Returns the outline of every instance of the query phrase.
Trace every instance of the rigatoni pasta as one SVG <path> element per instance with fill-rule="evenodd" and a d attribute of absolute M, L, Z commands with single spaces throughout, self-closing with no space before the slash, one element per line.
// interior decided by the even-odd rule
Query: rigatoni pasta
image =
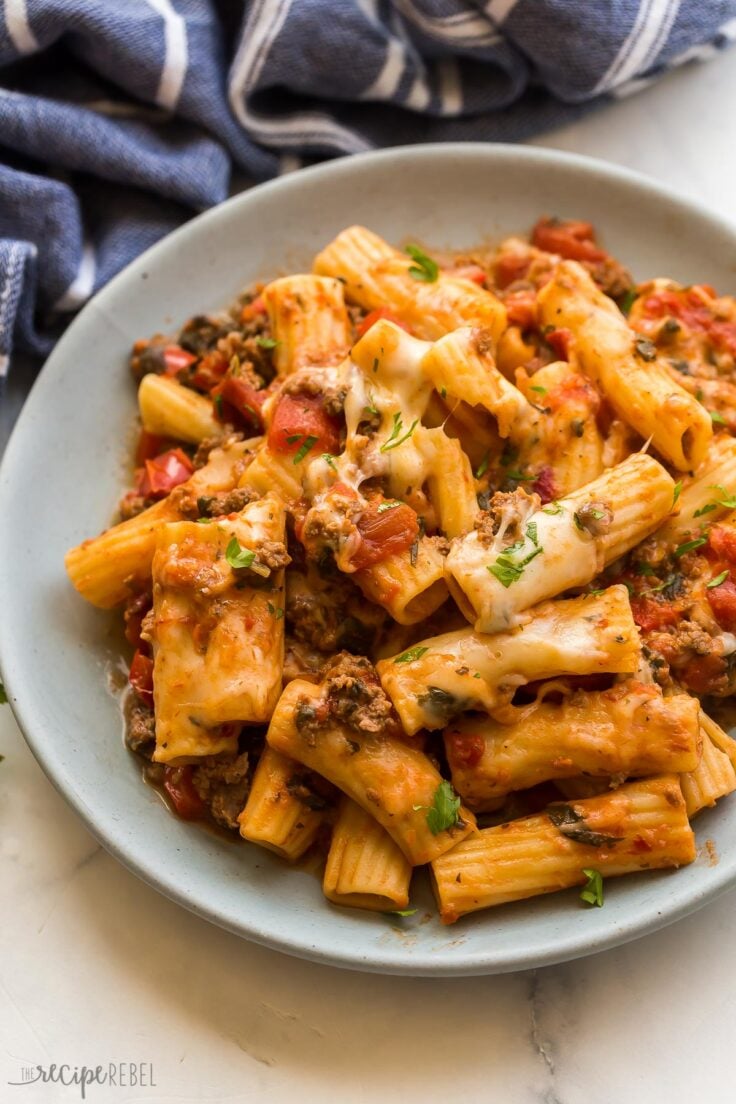
<path fill-rule="evenodd" d="M 280 275 L 245 292 L 228 312 L 193 317 L 176 336 L 137 341 L 131 358 L 142 424 L 132 480 L 115 525 L 67 553 L 67 573 L 79 593 L 99 608 L 122 607 L 125 637 L 134 650 L 125 705 L 127 743 L 180 817 L 216 822 L 246 845 L 318 869 L 330 905 L 412 916 L 412 868 L 428 865 L 444 922 L 507 902 L 580 885 L 585 904 L 601 905 L 608 876 L 682 865 L 696 856 L 691 819 L 736 789 L 736 743 L 702 708 L 699 699 L 736 694 L 736 407 L 736 336 L 736 303 L 701 284 L 687 288 L 659 278 L 641 285 L 599 247 L 589 224 L 541 219 L 527 242 L 517 237 L 463 258 L 395 246 L 360 225 L 343 231 L 314 259 L 313 272 Z"/>

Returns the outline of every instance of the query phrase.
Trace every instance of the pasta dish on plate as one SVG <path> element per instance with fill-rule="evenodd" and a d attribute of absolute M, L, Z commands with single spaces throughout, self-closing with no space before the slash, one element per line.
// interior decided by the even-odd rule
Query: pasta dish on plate
<path fill-rule="evenodd" d="M 543 217 L 527 238 L 509 237 L 497 247 L 456 255 L 395 248 L 360 225 L 344 230 L 315 257 L 312 270 L 250 288 L 228 312 L 191 318 L 177 335 L 136 341 L 131 358 L 142 422 L 133 489 L 122 498 L 119 523 L 67 553 L 67 573 L 81 595 L 100 609 L 122 608 L 131 658 L 126 740 L 180 817 L 212 822 L 295 863 L 311 849 L 324 852 L 323 893 L 332 904 L 408 914 L 413 867 L 428 865 L 441 919 L 448 924 L 477 910 L 577 885 L 588 905 L 601 905 L 607 877 L 691 863 L 697 857 L 691 818 L 736 788 L 736 744 L 711 715 L 715 702 L 736 692 L 736 301 L 703 284 L 685 287 L 661 277 L 638 284 L 600 245 L 590 224 Z"/>

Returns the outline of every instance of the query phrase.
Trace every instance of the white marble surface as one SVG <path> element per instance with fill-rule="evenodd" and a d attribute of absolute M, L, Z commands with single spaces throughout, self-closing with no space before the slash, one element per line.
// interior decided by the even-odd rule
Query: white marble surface
<path fill-rule="evenodd" d="M 87 1100 L 107 1104 L 297 1100 L 302 1104 L 398 1104 L 455 1101 L 507 1104 L 647 1104 L 734 1101 L 731 1044 L 736 1026 L 736 926 L 731 922 L 736 900 L 733 892 L 679 924 L 624 948 L 566 965 L 507 977 L 436 981 L 376 977 L 317 967 L 256 947 L 216 929 L 164 900 L 103 852 L 45 779 L 4 706 L 0 711 L 0 931 L 0 1101 L 10 1104 L 80 1100 L 79 1089 L 37 1084 L 9 1087 L 27 1065 L 59 1063 L 98 1065 L 113 1061 L 153 1063 L 154 1088 L 87 1088 Z M 591 154 L 639 169 L 680 188 L 736 220 L 736 51 L 709 64 L 672 75 L 654 88 L 535 143 Z"/>

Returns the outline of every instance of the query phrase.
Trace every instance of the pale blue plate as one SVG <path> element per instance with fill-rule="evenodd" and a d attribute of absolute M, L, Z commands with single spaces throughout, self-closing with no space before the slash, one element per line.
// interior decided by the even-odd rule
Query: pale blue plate
<path fill-rule="evenodd" d="M 86 605 L 64 578 L 64 551 L 105 526 L 125 480 L 126 447 L 135 413 L 135 390 L 125 362 L 134 338 L 174 328 L 194 313 L 226 305 L 248 282 L 309 266 L 312 255 L 343 227 L 359 221 L 396 242 L 411 236 L 438 247 L 466 247 L 528 229 L 542 212 L 589 219 L 601 230 L 606 245 L 642 278 L 665 274 L 687 283 L 706 281 L 724 291 L 736 289 L 736 235 L 734 228 L 645 179 L 600 162 L 530 148 L 472 145 L 402 148 L 336 161 L 258 187 L 189 222 L 126 269 L 84 309 L 62 338 L 38 379 L 11 439 L 0 474 L 1 661 L 14 712 L 42 768 L 107 849 L 150 884 L 203 917 L 257 942 L 313 960 L 364 970 L 422 975 L 482 974 L 532 967 L 591 953 L 640 936 L 685 915 L 732 885 L 736 876 L 736 799 L 700 816 L 696 825 L 699 844 L 713 840 L 720 860 L 713 867 L 704 856 L 682 871 L 636 876 L 607 883 L 605 908 L 587 910 L 573 891 L 498 909 L 444 929 L 436 919 L 426 887 L 416 892 L 417 916 L 403 921 L 333 907 L 324 902 L 318 880 L 306 871 L 293 871 L 261 849 L 231 844 L 167 814 L 155 793 L 141 783 L 139 767 L 123 747 L 118 705 L 109 692 L 107 671 L 115 659 L 111 618 Z"/>

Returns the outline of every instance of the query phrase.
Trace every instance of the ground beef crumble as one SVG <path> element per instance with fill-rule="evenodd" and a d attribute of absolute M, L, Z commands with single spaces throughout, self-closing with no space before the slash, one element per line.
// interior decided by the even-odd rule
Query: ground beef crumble
<path fill-rule="evenodd" d="M 386 728 L 392 712 L 391 702 L 384 692 L 374 667 L 367 658 L 354 656 L 342 651 L 326 668 L 324 673 L 326 694 L 331 715 L 357 732 L 368 735 L 382 733 Z"/>
<path fill-rule="evenodd" d="M 267 540 L 260 543 L 258 547 L 257 556 L 257 561 L 272 570 L 277 570 L 291 563 L 291 558 L 283 542 Z"/>
<path fill-rule="evenodd" d="M 177 508 L 184 517 L 193 520 L 203 517 L 214 518 L 233 513 L 238 513 L 247 505 L 259 497 L 257 493 L 245 488 L 237 488 L 231 491 L 210 495 L 198 495 L 188 488 L 177 496 Z"/>
<path fill-rule="evenodd" d="M 126 740 L 128 747 L 133 751 L 150 757 L 155 739 L 155 719 L 153 710 L 146 704 L 136 698 L 131 705 L 127 715 Z"/>
<path fill-rule="evenodd" d="M 208 807 L 213 819 L 222 826 L 231 829 L 237 829 L 239 815 L 245 806 L 250 789 L 249 758 L 246 752 L 228 757 L 208 757 L 196 765 L 192 773 L 192 781 L 200 797 Z"/>

